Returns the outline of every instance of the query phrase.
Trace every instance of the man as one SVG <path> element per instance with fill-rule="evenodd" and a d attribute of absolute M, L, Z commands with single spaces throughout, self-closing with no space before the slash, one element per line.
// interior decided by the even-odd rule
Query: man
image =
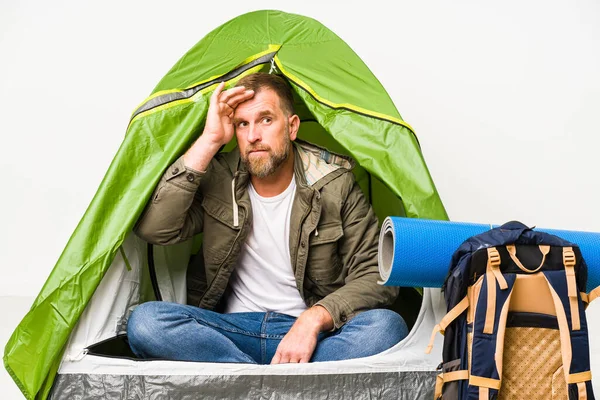
<path fill-rule="evenodd" d="M 183 241 L 203 231 L 204 267 L 196 288 L 200 294 L 198 307 L 164 302 L 143 303 L 134 310 L 128 322 L 128 335 L 131 348 L 139 357 L 212 362 L 238 362 L 268 364 L 337 360 L 373 355 L 389 348 L 406 336 L 407 328 L 402 318 L 392 311 L 374 308 L 391 303 L 397 295 L 397 289 L 377 285 L 377 219 L 353 177 L 351 161 L 307 143 L 295 142 L 301 120 L 294 113 L 292 93 L 288 83 L 280 76 L 258 73 L 242 78 L 234 89 L 224 90 L 224 82 L 212 94 L 203 133 L 184 155 L 165 172 L 136 228 L 136 233 L 149 242 L 164 245 Z M 235 136 L 239 148 L 229 153 L 218 153 L 219 149 Z"/>

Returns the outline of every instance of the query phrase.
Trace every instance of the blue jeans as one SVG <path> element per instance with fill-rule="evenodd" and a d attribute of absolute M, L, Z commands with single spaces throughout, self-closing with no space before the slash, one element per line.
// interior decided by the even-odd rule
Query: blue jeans
<path fill-rule="evenodd" d="M 274 312 L 257 312 L 222 314 L 192 306 L 166 302 L 148 302 L 138 306 L 132 313 L 128 322 L 128 339 L 131 348 L 137 357 L 188 361 L 269 364 L 280 342 L 296 320 L 295 317 Z M 358 314 L 342 327 L 334 332 L 320 334 L 311 362 L 342 360 L 370 356 L 381 352 L 395 345 L 409 333 L 403 318 L 392 311 L 383 309 L 375 309 Z"/>

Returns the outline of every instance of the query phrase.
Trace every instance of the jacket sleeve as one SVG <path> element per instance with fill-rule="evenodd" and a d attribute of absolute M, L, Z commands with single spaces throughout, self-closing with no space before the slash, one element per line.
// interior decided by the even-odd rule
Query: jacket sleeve
<path fill-rule="evenodd" d="M 358 313 L 391 304 L 399 294 L 399 288 L 379 285 L 378 256 L 378 249 L 379 231 L 377 218 L 372 208 L 361 191 L 352 174 L 346 174 L 346 179 L 350 180 L 349 184 L 350 190 L 342 207 L 341 214 L 344 235 L 338 244 L 338 249 L 343 265 L 347 267 L 348 273 L 345 279 L 345 285 L 316 303 L 326 308 L 333 318 L 335 329 L 339 328 Z"/>
<path fill-rule="evenodd" d="M 149 243 L 160 245 L 174 244 L 185 240 L 202 231 L 203 227 L 203 214 L 201 204 L 201 196 L 198 189 L 206 172 L 199 172 L 185 166 L 181 156 L 166 170 L 154 191 L 142 215 L 134 228 L 137 235 Z"/>

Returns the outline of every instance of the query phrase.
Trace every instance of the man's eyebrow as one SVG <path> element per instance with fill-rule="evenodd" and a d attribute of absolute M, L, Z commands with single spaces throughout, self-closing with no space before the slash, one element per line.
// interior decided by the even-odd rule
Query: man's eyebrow
<path fill-rule="evenodd" d="M 263 110 L 259 112 L 258 115 L 259 118 L 266 116 L 272 116 L 273 114 L 274 113 L 270 110 Z"/>
<path fill-rule="evenodd" d="M 258 120 L 259 119 L 262 118 L 266 116 L 272 116 L 274 115 L 273 111 L 266 109 L 265 110 L 261 110 L 257 115 Z M 233 125 L 237 125 L 241 122 L 246 121 L 246 118 L 244 118 L 235 117 L 232 119 L 232 123 Z"/>

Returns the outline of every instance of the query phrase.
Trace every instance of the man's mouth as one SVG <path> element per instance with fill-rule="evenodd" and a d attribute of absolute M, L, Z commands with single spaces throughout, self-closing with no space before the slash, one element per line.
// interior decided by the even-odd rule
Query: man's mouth
<path fill-rule="evenodd" d="M 252 150 L 248 151 L 248 155 L 253 154 L 258 154 L 265 153 L 268 151 L 265 149 L 254 149 L 256 150 Z"/>

